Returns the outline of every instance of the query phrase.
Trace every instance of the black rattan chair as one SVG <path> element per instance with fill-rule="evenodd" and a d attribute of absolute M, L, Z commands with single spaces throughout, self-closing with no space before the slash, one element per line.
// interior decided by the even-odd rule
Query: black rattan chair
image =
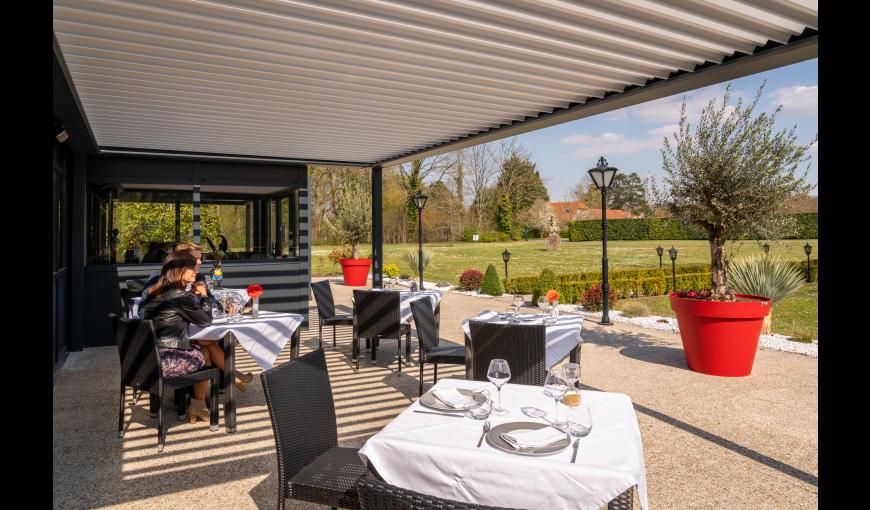
<path fill-rule="evenodd" d="M 471 372 L 466 374 L 469 379 L 483 381 L 487 381 L 487 373 L 490 361 L 499 358 L 507 360 L 511 371 L 511 383 L 531 385 L 543 385 L 547 370 L 545 364 L 546 343 L 545 339 L 546 329 L 545 325 L 519 325 L 492 323 L 473 320 L 469 322 L 471 338 L 466 337 L 466 368 Z"/>
<path fill-rule="evenodd" d="M 437 332 L 438 330 L 436 320 L 428 298 L 411 301 L 410 305 L 416 328 L 419 348 L 419 364 L 420 368 L 419 381 L 419 393 L 421 397 L 423 393 L 424 365 L 428 362 L 434 364 L 433 384 L 437 383 L 437 371 L 438 363 L 455 364 L 465 364 L 466 350 L 464 346 L 457 345 L 449 342 L 441 343 Z"/>
<path fill-rule="evenodd" d="M 498 507 L 484 506 L 444 499 L 393 486 L 375 478 L 368 474 L 360 480 L 357 486 L 362 510 L 415 510 L 426 509 L 449 510 L 502 510 Z"/>
<path fill-rule="evenodd" d="M 120 289 L 122 298 L 124 315 L 129 317 L 131 302 L 133 298 L 140 296 L 148 279 L 142 278 L 144 279 L 130 279 L 125 281 L 125 288 Z"/>
<path fill-rule="evenodd" d="M 356 449 L 337 447 L 337 430 L 335 409 L 323 348 L 265 371 L 260 375 L 276 443 L 279 480 L 278 509 L 283 510 L 286 497 L 334 507 L 359 509 L 356 483 L 367 471 Z"/>
<path fill-rule="evenodd" d="M 151 395 L 152 408 L 156 408 L 158 424 L 158 452 L 162 452 L 164 446 L 166 431 L 163 422 L 162 402 L 165 388 L 177 387 L 182 389 L 201 381 L 211 381 L 211 402 L 210 431 L 218 431 L 218 412 L 219 406 L 218 383 L 220 370 L 216 368 L 204 368 L 196 372 L 182 376 L 169 378 L 163 377 L 160 366 L 157 341 L 152 321 L 148 320 L 130 319 L 113 314 L 109 314 L 120 358 L 121 370 L 120 399 L 118 425 L 118 438 L 124 437 L 125 388 L 129 386 L 136 391 L 146 391 Z"/>
<path fill-rule="evenodd" d="M 346 314 L 336 314 L 334 302 L 329 280 L 325 280 L 311 284 L 318 311 L 319 321 L 319 347 L 322 347 L 322 325 L 333 326 L 333 345 L 335 348 L 336 342 L 336 326 L 340 325 L 353 326 L 353 316 Z"/>
<path fill-rule="evenodd" d="M 356 368 L 359 369 L 359 339 L 364 338 L 371 341 L 372 360 L 376 359 L 377 348 L 380 339 L 396 339 L 398 343 L 398 371 L 401 372 L 402 368 L 401 337 L 406 336 L 406 354 L 410 355 L 410 338 L 411 328 L 409 324 L 401 322 L 400 311 L 400 297 L 397 291 L 376 291 L 354 290 L 354 336 L 353 357 L 356 361 Z"/>

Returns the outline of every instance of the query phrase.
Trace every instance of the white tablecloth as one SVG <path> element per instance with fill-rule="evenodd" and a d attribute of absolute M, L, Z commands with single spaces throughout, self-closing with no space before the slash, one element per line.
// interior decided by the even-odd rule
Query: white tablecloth
<path fill-rule="evenodd" d="M 398 292 L 400 295 L 400 312 L 401 322 L 410 322 L 413 318 L 410 306 L 411 302 L 425 297 L 429 299 L 433 310 L 436 308 L 442 298 L 443 293 L 435 290 L 426 290 L 413 293 L 407 290 L 398 291 L 389 289 L 374 288 L 371 290 L 380 291 Z"/>
<path fill-rule="evenodd" d="M 212 295 L 219 300 L 221 296 L 228 293 L 232 293 L 238 295 L 243 299 L 243 303 L 245 303 L 250 299 L 247 293 L 247 289 L 227 288 L 222 288 L 220 289 L 212 289 Z M 141 296 L 131 298 L 129 316 L 131 318 L 138 318 L 138 311 L 141 300 Z"/>
<path fill-rule="evenodd" d="M 546 341 L 545 364 L 548 369 L 557 363 L 570 353 L 578 344 L 582 342 L 581 331 L 583 319 L 581 316 L 570 316 L 566 315 L 559 317 L 556 323 L 546 325 Z M 506 324 L 507 320 L 487 320 L 497 316 L 497 312 L 486 310 L 477 317 L 462 320 L 462 327 L 466 335 L 471 339 L 469 320 L 485 320 L 496 323 Z M 540 320 L 535 322 L 519 322 L 516 326 L 540 324 Z M 519 317 L 529 317 L 534 314 L 520 314 Z"/>
<path fill-rule="evenodd" d="M 303 321 L 304 317 L 299 314 L 266 311 L 260 310 L 257 319 L 253 319 L 248 315 L 243 315 L 242 321 L 237 323 L 228 323 L 225 318 L 216 320 L 209 327 L 202 329 L 194 325 L 190 326 L 189 333 L 191 339 L 220 340 L 227 332 L 232 331 L 239 343 L 248 352 L 261 368 L 265 370 L 271 368 L 280 353 L 293 334 Z"/>
<path fill-rule="evenodd" d="M 572 447 L 550 456 L 528 457 L 502 452 L 489 446 L 485 440 L 480 448 L 475 448 L 482 431 L 482 421 L 414 413 L 413 409 L 423 409 L 417 401 L 365 443 L 359 453 L 365 463 L 367 459 L 387 483 L 438 497 L 500 507 L 530 509 L 582 509 L 597 510 L 632 486 L 637 485 L 641 508 L 647 509 L 647 492 L 641 435 L 631 400 L 625 394 L 581 390 L 582 403 L 590 405 L 594 426 L 589 435 L 581 439 L 575 465 L 570 463 Z M 553 415 L 553 399 L 544 395 L 542 387 L 508 384 L 502 388 L 502 403 L 511 412 L 506 416 L 489 416 L 492 426 L 515 421 L 542 421 L 522 415 L 520 406 L 536 406 Z M 434 388 L 486 388 L 497 398 L 494 386 L 490 383 L 446 378 L 439 381 Z M 565 407 L 559 411 L 564 419 Z"/>

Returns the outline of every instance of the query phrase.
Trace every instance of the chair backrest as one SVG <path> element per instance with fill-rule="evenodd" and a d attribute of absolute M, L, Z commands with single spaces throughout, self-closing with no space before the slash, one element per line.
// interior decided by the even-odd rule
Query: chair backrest
<path fill-rule="evenodd" d="M 399 338 L 401 329 L 400 308 L 400 297 L 397 291 L 376 291 L 354 290 L 354 316 L 356 320 L 357 336 L 361 338 L 374 338 L 378 336 L 385 338 Z"/>
<path fill-rule="evenodd" d="M 497 507 L 484 506 L 444 499 L 412 491 L 388 484 L 367 474 L 358 481 L 357 488 L 362 510 L 411 510 L 426 509 L 449 510 L 504 510 Z"/>
<path fill-rule="evenodd" d="M 323 349 L 312 352 L 267 370 L 260 375 L 275 438 L 279 471 L 279 483 L 283 485 L 304 467 L 330 448 L 337 446 L 337 430 L 335 408 Z"/>
<path fill-rule="evenodd" d="M 316 282 L 311 284 L 318 311 L 319 317 L 323 319 L 330 318 L 335 316 L 335 309 L 333 297 L 329 280 L 322 280 L 324 281 Z"/>
<path fill-rule="evenodd" d="M 437 330 L 436 320 L 429 299 L 423 298 L 411 302 L 410 305 L 416 328 L 419 344 L 424 352 L 429 351 L 439 345 L 440 339 Z"/>
<path fill-rule="evenodd" d="M 546 347 L 546 327 L 542 325 L 517 325 L 482 322 L 473 320 L 469 322 L 471 336 L 470 341 L 466 337 L 466 356 L 471 358 L 470 362 L 473 380 L 487 381 L 487 372 L 490 361 L 499 358 L 507 360 L 511 371 L 511 383 L 534 385 L 543 385 L 546 375 L 545 357 Z"/>
<path fill-rule="evenodd" d="M 140 279 L 132 279 L 126 280 L 127 288 L 132 297 L 140 296 L 148 279 L 146 278 L 142 278 Z"/>
<path fill-rule="evenodd" d="M 156 390 L 160 382 L 160 372 L 159 357 L 155 333 L 152 321 L 148 320 L 131 319 L 113 314 L 109 314 L 120 359 L 122 385 L 138 388 L 147 391 Z"/>

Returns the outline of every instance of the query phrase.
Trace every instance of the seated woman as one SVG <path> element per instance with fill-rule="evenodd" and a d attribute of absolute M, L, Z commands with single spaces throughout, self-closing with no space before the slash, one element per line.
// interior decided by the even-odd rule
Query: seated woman
<path fill-rule="evenodd" d="M 198 283 L 192 286 L 191 291 L 184 290 L 187 285 L 194 282 L 197 261 L 191 253 L 182 251 L 170 254 L 165 261 L 158 282 L 149 288 L 145 314 L 146 319 L 153 320 L 158 341 L 160 362 L 164 376 L 173 377 L 192 373 L 207 365 L 212 365 L 224 370 L 224 354 L 217 342 L 190 340 L 188 332 L 189 324 L 195 324 L 200 327 L 208 327 L 212 322 L 211 301 L 207 294 L 204 284 Z M 194 395 L 189 410 L 190 421 L 194 424 L 198 417 L 207 422 L 211 416 L 205 402 L 208 381 L 202 381 L 194 385 Z M 252 374 L 238 375 L 236 379 L 251 380 Z"/>

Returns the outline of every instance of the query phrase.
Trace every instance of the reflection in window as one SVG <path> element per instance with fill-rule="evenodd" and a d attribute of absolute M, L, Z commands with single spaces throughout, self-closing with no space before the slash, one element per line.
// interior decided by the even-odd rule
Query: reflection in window
<path fill-rule="evenodd" d="M 114 264 L 159 263 L 173 248 L 177 242 L 193 240 L 193 214 L 192 189 L 155 190 L 141 189 L 126 189 L 120 185 L 104 185 L 90 184 L 88 190 L 88 243 L 87 252 L 89 264 Z M 297 200 L 295 190 L 279 189 L 270 194 L 244 193 L 245 187 L 237 187 L 238 193 L 201 192 L 201 241 L 205 260 L 214 260 L 216 253 L 220 253 L 224 260 L 268 259 L 298 256 Z"/>

